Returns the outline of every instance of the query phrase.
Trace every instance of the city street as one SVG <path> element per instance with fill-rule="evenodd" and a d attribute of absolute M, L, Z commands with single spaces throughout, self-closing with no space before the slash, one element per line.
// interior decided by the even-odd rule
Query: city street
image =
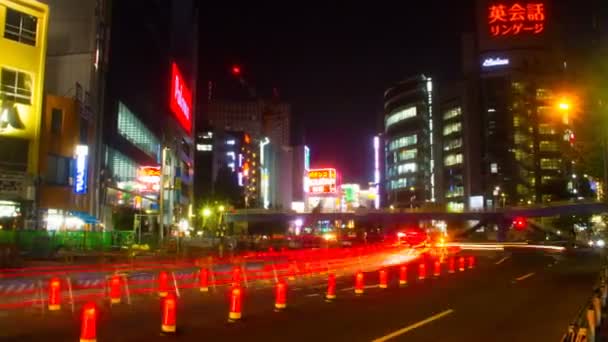
<path fill-rule="evenodd" d="M 337 284 L 337 299 L 330 304 L 323 301 L 324 283 L 300 280 L 289 283 L 288 308 L 283 312 L 273 312 L 274 295 L 269 286 L 252 287 L 246 291 L 243 306 L 243 320 L 235 323 L 227 323 L 228 303 L 225 288 L 206 294 L 193 290 L 182 291 L 178 304 L 177 333 L 175 339 L 188 341 L 420 341 L 558 341 L 590 293 L 600 268 L 599 254 L 581 252 L 576 255 L 549 255 L 532 252 L 504 252 L 477 257 L 476 268 L 449 275 L 445 262 L 438 278 L 432 277 L 431 268 L 427 266 L 427 280 L 417 281 L 417 261 L 412 262 L 408 270 L 408 286 L 399 288 L 397 284 L 397 268 L 389 269 L 389 289 L 377 288 L 378 279 L 377 272 L 365 274 L 366 286 L 364 295 L 354 296 L 352 276 L 339 278 Z M 160 336 L 160 307 L 155 297 L 138 298 L 131 306 L 102 307 L 98 327 L 98 341 L 117 341 L 166 340 L 167 336 Z M 60 314 L 18 313 L 27 316 L 20 320 L 12 319 L 18 312 L 8 312 L 0 321 L 0 338 L 4 341 L 28 341 L 48 339 L 71 341 L 77 340 L 79 332 L 79 318 L 66 310 Z"/>

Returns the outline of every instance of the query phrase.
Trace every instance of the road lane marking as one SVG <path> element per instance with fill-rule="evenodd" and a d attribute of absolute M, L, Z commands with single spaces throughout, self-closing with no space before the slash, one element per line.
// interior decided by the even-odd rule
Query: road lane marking
<path fill-rule="evenodd" d="M 378 285 L 367 285 L 363 287 L 365 288 L 363 289 L 368 289 L 377 288 L 380 286 Z M 339 291 L 351 291 L 355 289 L 355 287 L 349 287 L 347 288 L 346 288 L 338 290 Z"/>
<path fill-rule="evenodd" d="M 504 257 L 495 263 L 497 265 L 498 265 L 504 262 L 505 261 L 510 257 L 506 256 Z"/>
<path fill-rule="evenodd" d="M 389 334 L 373 340 L 372 342 L 384 342 L 418 328 L 422 326 L 432 322 L 450 314 L 454 312 L 454 309 L 449 309 L 440 313 L 406 327 Z"/>
<path fill-rule="evenodd" d="M 320 296 L 320 294 L 316 293 L 312 293 L 314 294 L 307 294 L 306 297 L 313 297 Z"/>
<path fill-rule="evenodd" d="M 293 288 L 293 291 L 300 291 L 304 289 L 301 288 Z"/>
<path fill-rule="evenodd" d="M 527 274 L 526 274 L 515 279 L 517 281 L 521 281 L 530 277 L 534 275 L 536 273 L 532 272 Z"/>

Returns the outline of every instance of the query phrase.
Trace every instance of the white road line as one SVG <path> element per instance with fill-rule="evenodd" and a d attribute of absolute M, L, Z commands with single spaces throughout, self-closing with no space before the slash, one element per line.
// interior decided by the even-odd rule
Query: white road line
<path fill-rule="evenodd" d="M 498 265 L 504 262 L 505 261 L 510 257 L 506 256 L 504 257 L 495 263 L 497 265 Z"/>
<path fill-rule="evenodd" d="M 338 290 L 339 291 L 351 291 L 355 289 L 354 287 L 349 287 L 347 288 L 346 288 Z"/>
<path fill-rule="evenodd" d="M 520 281 L 528 278 L 534 275 L 536 273 L 532 272 L 527 274 L 526 274 L 515 279 L 516 281 Z"/>
<path fill-rule="evenodd" d="M 368 289 L 377 288 L 380 286 L 376 285 L 367 285 L 363 287 L 365 288 L 363 289 Z M 346 288 L 338 290 L 339 291 L 352 291 L 356 288 L 354 287 L 349 287 L 347 288 Z"/>
<path fill-rule="evenodd" d="M 408 326 L 389 334 L 373 340 L 372 342 L 384 342 L 394 338 L 432 322 L 450 314 L 455 311 L 451 309 L 447 310 L 423 320 Z"/>
<path fill-rule="evenodd" d="M 307 297 L 313 297 L 320 296 L 320 294 L 316 293 L 312 293 L 314 294 L 310 294 L 304 295 Z"/>
<path fill-rule="evenodd" d="M 301 288 L 293 288 L 293 291 L 300 291 L 304 289 Z"/>

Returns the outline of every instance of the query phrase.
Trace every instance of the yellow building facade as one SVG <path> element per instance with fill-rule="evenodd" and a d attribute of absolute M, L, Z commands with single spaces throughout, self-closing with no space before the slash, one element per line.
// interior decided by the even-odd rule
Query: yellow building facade
<path fill-rule="evenodd" d="M 39 143 L 43 98 L 44 72 L 47 41 L 48 18 L 49 14 L 48 6 L 40 2 L 31 0 L 0 0 L 0 220 L 9 216 L 17 217 L 24 215 L 29 216 L 28 211 L 36 197 L 36 185 L 39 174 Z M 7 206 L 18 208 L 16 213 L 11 214 Z"/>

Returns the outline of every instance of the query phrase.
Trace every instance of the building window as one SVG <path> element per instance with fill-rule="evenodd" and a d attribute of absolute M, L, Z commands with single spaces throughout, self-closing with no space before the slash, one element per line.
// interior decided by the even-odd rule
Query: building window
<path fill-rule="evenodd" d="M 118 133 L 141 150 L 150 156 L 157 157 L 160 146 L 160 142 L 150 130 L 126 107 L 123 103 L 119 102 L 118 115 Z"/>
<path fill-rule="evenodd" d="M 447 192 L 446 193 L 446 198 L 451 198 L 464 196 L 464 187 L 462 186 L 451 186 Z"/>
<path fill-rule="evenodd" d="M 112 177 L 117 183 L 122 182 L 131 182 L 135 181 L 139 169 L 139 165 L 134 161 L 121 153 L 115 150 L 108 147 L 106 150 L 106 164 L 111 172 Z M 118 184 L 119 188 L 124 188 L 125 184 Z"/>
<path fill-rule="evenodd" d="M 462 129 L 462 124 L 460 122 L 449 124 L 443 127 L 443 135 L 446 136 L 451 134 L 454 133 L 460 132 Z"/>
<path fill-rule="evenodd" d="M 551 183 L 555 181 L 557 178 L 553 176 L 542 176 L 541 181 L 543 185 L 546 185 Z"/>
<path fill-rule="evenodd" d="M 554 127 L 553 127 L 549 124 L 539 124 L 539 134 L 547 135 L 551 135 L 556 134 L 556 131 Z"/>
<path fill-rule="evenodd" d="M 559 147 L 557 142 L 555 141 L 540 141 L 539 148 L 541 152 L 555 152 L 559 151 Z"/>
<path fill-rule="evenodd" d="M 444 161 L 444 165 L 446 166 L 450 166 L 460 164 L 464 163 L 463 162 L 463 156 L 460 152 L 459 154 L 452 154 L 445 156 Z"/>
<path fill-rule="evenodd" d="M 416 107 L 408 107 L 410 108 L 403 109 L 389 116 L 386 120 L 385 126 L 387 129 L 392 125 L 409 118 L 416 117 L 417 113 Z"/>
<path fill-rule="evenodd" d="M 398 178 L 400 179 L 392 180 L 390 183 L 390 187 L 391 189 L 395 189 L 406 188 L 410 183 L 407 178 Z"/>
<path fill-rule="evenodd" d="M 541 158 L 540 162 L 541 166 L 541 169 L 551 170 L 555 170 L 560 169 L 561 163 L 561 159 L 555 158 Z"/>
<path fill-rule="evenodd" d="M 458 138 L 456 139 L 448 140 L 444 145 L 444 151 L 449 151 L 460 148 L 461 147 L 463 142 L 462 138 Z"/>
<path fill-rule="evenodd" d="M 400 161 L 398 162 L 414 159 L 417 157 L 417 149 L 406 149 L 408 150 L 403 150 L 398 152 L 398 156 L 397 161 Z"/>
<path fill-rule="evenodd" d="M 4 34 L 4 38 L 34 46 L 36 45 L 37 19 L 36 17 L 20 12 L 7 7 Z"/>
<path fill-rule="evenodd" d="M 56 134 L 61 134 L 62 128 L 63 116 L 63 112 L 61 109 L 53 108 L 51 112 L 51 133 Z"/>
<path fill-rule="evenodd" d="M 443 117 L 444 120 L 452 119 L 453 118 L 458 117 L 460 116 L 462 112 L 461 107 L 455 107 L 444 112 Z"/>
<path fill-rule="evenodd" d="M 401 164 L 397 166 L 397 170 L 398 174 L 404 174 L 409 173 L 416 172 L 417 168 L 417 164 L 412 162 L 413 163 L 409 163 Z"/>
<path fill-rule="evenodd" d="M 32 92 L 32 80 L 29 74 L 5 68 L 1 68 L 0 79 L 0 94 L 4 100 L 28 105 L 31 104 Z"/>
<path fill-rule="evenodd" d="M 199 151 L 212 151 L 212 145 L 210 144 L 197 144 L 196 146 L 196 150 Z"/>
<path fill-rule="evenodd" d="M 53 155 L 47 155 L 47 165 L 46 182 L 49 184 L 66 186 L 70 185 L 70 180 L 71 170 L 73 166 L 73 159 L 65 157 Z"/>
<path fill-rule="evenodd" d="M 389 150 L 393 150 L 408 146 L 415 145 L 417 142 L 417 136 L 416 134 L 408 136 L 402 137 L 391 141 L 389 145 Z"/>

